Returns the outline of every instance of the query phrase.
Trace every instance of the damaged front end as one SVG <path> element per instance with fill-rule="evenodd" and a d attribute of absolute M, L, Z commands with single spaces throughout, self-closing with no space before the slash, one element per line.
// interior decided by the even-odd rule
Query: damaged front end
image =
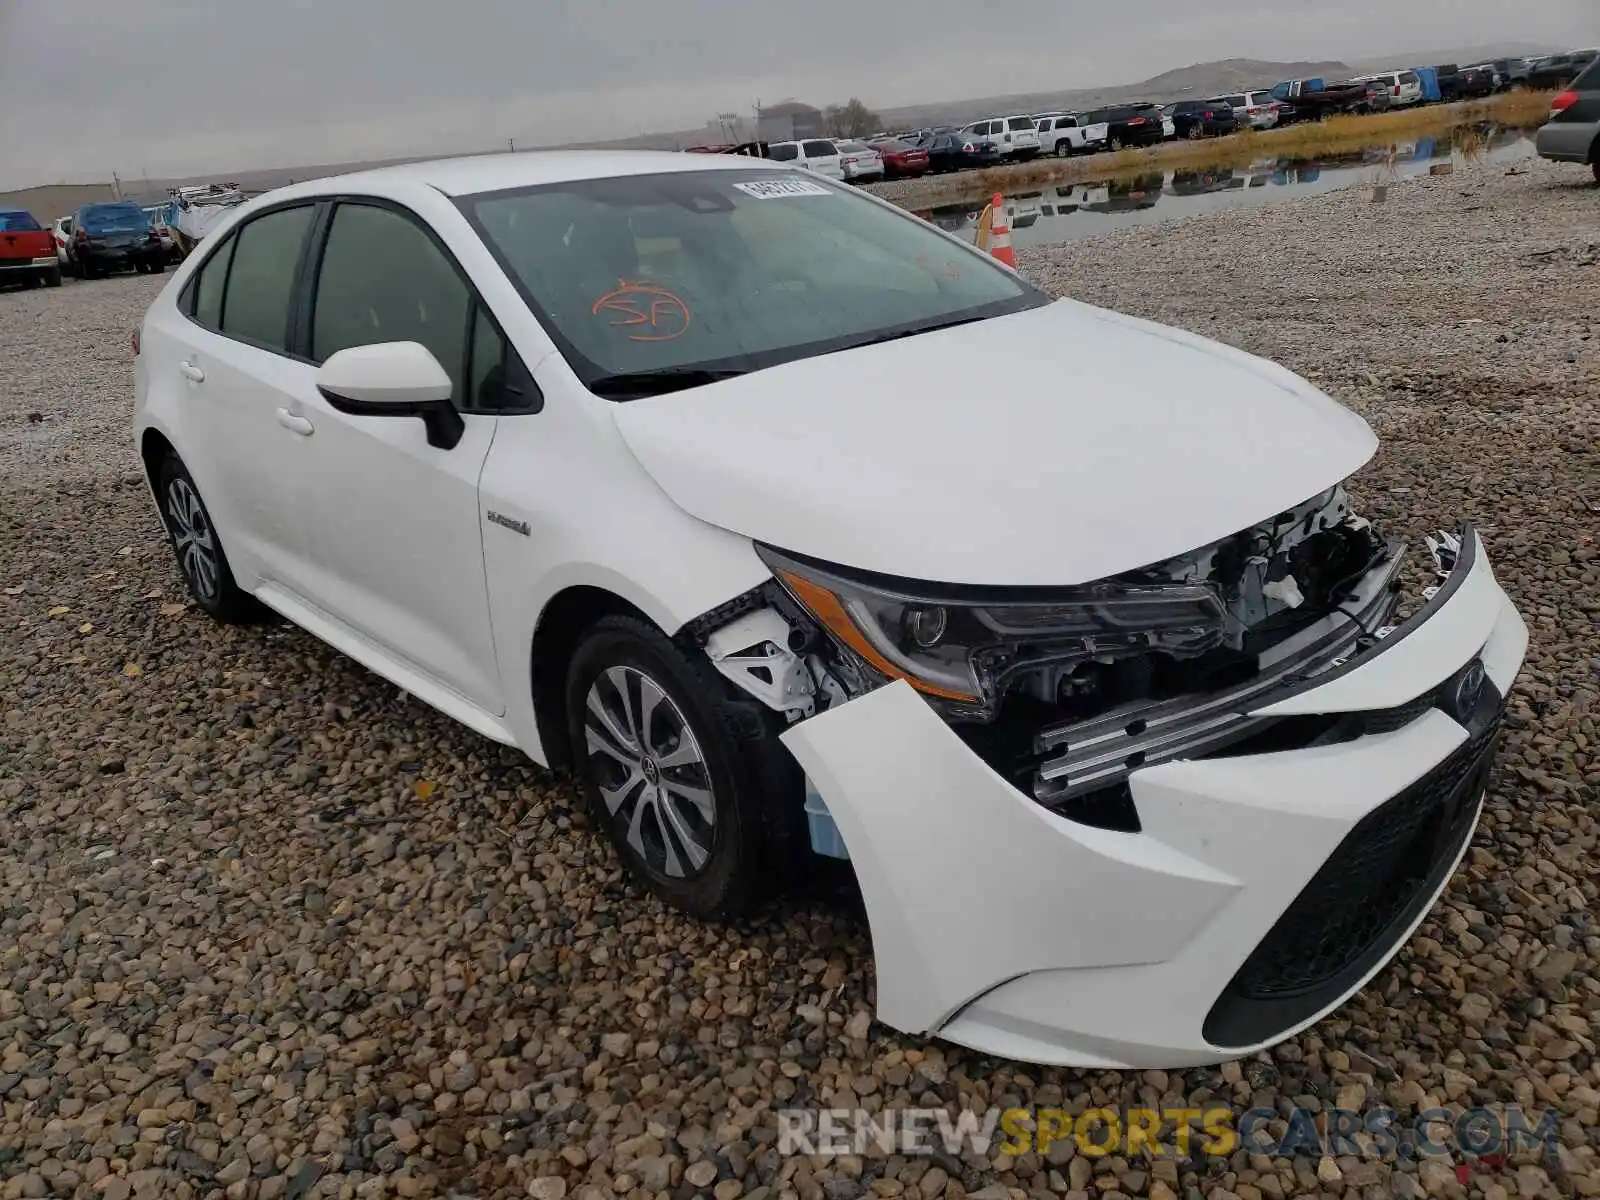
<path fill-rule="evenodd" d="M 922 583 L 839 568 L 765 547 L 760 550 L 780 584 L 700 623 L 699 640 L 721 672 L 796 721 L 890 680 L 904 679 L 934 705 L 969 746 L 1020 790 L 1065 816 L 1109 829 L 1139 829 L 1126 781 L 1133 771 L 1167 761 L 1229 752 L 1233 747 L 1286 748 L 1337 735 L 1337 717 L 1283 719 L 1253 715 L 1265 698 L 1338 666 L 1388 634 L 1398 604 L 1404 543 L 1386 540 L 1351 510 L 1344 487 L 1335 487 L 1288 511 L 1189 553 L 1087 585 L 1065 588 L 982 588 Z"/>

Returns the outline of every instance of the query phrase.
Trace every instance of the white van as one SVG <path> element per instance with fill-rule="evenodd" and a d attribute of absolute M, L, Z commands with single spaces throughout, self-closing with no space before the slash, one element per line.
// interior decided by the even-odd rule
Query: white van
<path fill-rule="evenodd" d="M 830 178 L 843 179 L 844 173 L 841 154 L 835 142 L 830 139 L 806 139 L 795 141 L 771 143 L 767 149 L 770 160 L 791 163 Z"/>

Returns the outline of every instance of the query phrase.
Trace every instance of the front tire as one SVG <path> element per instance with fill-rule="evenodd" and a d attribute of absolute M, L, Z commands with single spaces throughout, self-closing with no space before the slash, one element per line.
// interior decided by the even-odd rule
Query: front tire
<path fill-rule="evenodd" d="M 215 526 L 190 473 L 175 453 L 168 453 L 156 473 L 158 505 L 186 585 L 197 605 L 214 619 L 227 623 L 242 623 L 255 617 L 260 611 L 252 597 L 237 586 Z"/>
<path fill-rule="evenodd" d="M 601 617 L 585 634 L 569 664 L 566 700 L 573 757 L 594 824 L 603 829 L 632 875 L 666 903 L 699 919 L 726 920 L 743 913 L 757 896 L 771 859 L 788 857 L 803 815 L 799 769 L 776 741 L 775 715 L 753 700 L 739 697 L 705 660 L 689 657 L 651 624 L 630 615 Z"/>
<path fill-rule="evenodd" d="M 44 283 L 46 287 L 55 288 L 62 286 L 63 279 L 62 272 L 59 266 L 45 272 L 42 277 Z"/>

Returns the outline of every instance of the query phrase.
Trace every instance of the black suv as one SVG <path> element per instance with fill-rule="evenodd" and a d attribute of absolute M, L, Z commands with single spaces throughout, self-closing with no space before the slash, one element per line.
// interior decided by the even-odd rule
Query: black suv
<path fill-rule="evenodd" d="M 1238 122 L 1232 105 L 1225 99 L 1202 101 L 1184 101 L 1171 104 L 1163 112 L 1174 121 L 1176 137 L 1194 139 L 1221 136 L 1238 132 Z"/>
<path fill-rule="evenodd" d="M 1537 134 L 1537 150 L 1542 157 L 1556 161 L 1581 163 L 1592 166 L 1596 180 L 1600 183 L 1600 60 L 1595 60 L 1569 87 L 1554 98 L 1550 120 Z"/>
<path fill-rule="evenodd" d="M 1108 127 L 1106 144 L 1113 151 L 1134 146 L 1147 146 L 1160 144 L 1164 138 L 1164 127 L 1160 111 L 1156 108 L 1133 105 L 1118 105 L 1095 110 L 1080 117 L 1080 123 L 1087 126 L 1105 123 Z"/>

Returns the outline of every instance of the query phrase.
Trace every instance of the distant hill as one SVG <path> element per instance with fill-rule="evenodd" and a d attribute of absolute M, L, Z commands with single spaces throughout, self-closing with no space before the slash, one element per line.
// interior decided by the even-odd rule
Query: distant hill
<path fill-rule="evenodd" d="M 1504 57 L 1537 56 L 1561 52 L 1565 49 L 1577 48 L 1534 43 L 1508 43 L 1504 44 L 1481 45 L 1386 56 L 1361 61 L 1357 68 L 1364 72 L 1446 64 L 1467 65 Z"/>
<path fill-rule="evenodd" d="M 1194 96 L 1208 97 L 1232 91 L 1268 87 L 1282 80 L 1300 78 L 1337 78 L 1351 73 L 1349 65 L 1335 61 L 1295 62 L 1275 62 L 1246 59 L 1230 59 L 1181 68 L 1161 74 L 1135 85 L 1130 85 L 1130 90 L 1158 93 L 1161 97 Z"/>
<path fill-rule="evenodd" d="M 1015 94 L 907 106 L 878 110 L 887 127 L 917 127 L 934 124 L 959 124 L 988 115 L 1027 114 L 1058 110 L 1072 111 L 1112 103 L 1134 101 L 1164 102 L 1188 98 L 1205 98 L 1247 88 L 1267 88 L 1282 80 L 1307 77 L 1338 77 L 1351 75 L 1351 68 L 1340 62 L 1280 62 L 1245 59 L 1233 59 L 1185 66 L 1133 84 Z"/>

